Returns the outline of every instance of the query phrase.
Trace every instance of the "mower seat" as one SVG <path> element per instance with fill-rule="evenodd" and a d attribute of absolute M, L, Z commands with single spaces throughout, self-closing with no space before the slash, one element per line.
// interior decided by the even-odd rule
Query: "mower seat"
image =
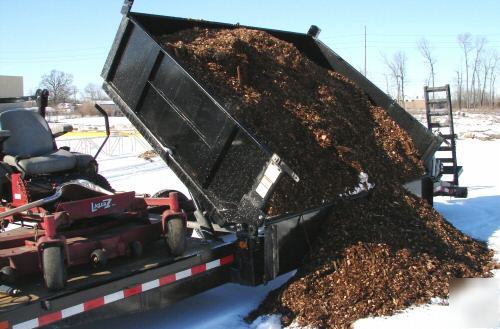
<path fill-rule="evenodd" d="M 3 161 L 11 166 L 28 175 L 34 175 L 47 174 L 75 169 L 79 162 L 89 164 L 87 155 L 83 154 L 81 161 L 72 153 L 63 149 L 56 149 L 52 133 L 45 119 L 37 113 L 23 109 L 12 109 L 0 113 L 0 129 L 10 131 L 10 137 L 3 142 L 3 148 L 2 152 L 5 156 Z"/>
<path fill-rule="evenodd" d="M 70 170 L 76 167 L 77 159 L 72 154 L 72 153 L 62 149 L 60 149 L 50 153 L 35 157 L 26 158 L 7 155 L 4 158 L 4 162 L 20 171 L 25 173 L 28 175 L 35 175 L 46 174 Z"/>

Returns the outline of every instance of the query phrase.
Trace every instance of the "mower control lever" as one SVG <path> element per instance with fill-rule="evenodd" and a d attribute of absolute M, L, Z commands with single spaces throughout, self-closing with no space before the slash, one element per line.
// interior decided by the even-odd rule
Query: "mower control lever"
<path fill-rule="evenodd" d="M 94 156 L 94 159 L 96 159 L 99 154 L 108 140 L 110 135 L 110 131 L 108 114 L 105 111 L 100 105 L 96 104 L 95 103 L 95 107 L 98 111 L 104 118 L 105 124 L 106 133 L 106 137 Z"/>

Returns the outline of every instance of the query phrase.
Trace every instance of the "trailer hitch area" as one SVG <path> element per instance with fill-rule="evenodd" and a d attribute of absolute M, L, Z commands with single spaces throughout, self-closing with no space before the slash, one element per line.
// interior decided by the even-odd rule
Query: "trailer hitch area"
<path fill-rule="evenodd" d="M 233 282 L 236 282 L 243 285 L 254 286 L 261 284 L 263 281 L 262 279 L 264 275 L 263 270 L 264 269 L 262 256 L 263 252 L 261 237 L 259 237 L 259 231 L 257 226 L 249 224 L 237 224 L 237 232 L 236 230 L 237 241 L 235 251 L 235 260 L 233 269 L 231 273 Z"/>

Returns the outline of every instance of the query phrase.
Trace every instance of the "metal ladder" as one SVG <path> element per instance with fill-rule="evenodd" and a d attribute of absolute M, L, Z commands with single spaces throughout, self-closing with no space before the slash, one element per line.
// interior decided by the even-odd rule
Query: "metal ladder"
<path fill-rule="evenodd" d="M 442 174 L 447 175 L 451 175 L 453 178 L 447 182 L 455 186 L 459 185 L 458 179 L 462 171 L 462 166 L 457 166 L 456 143 L 456 137 L 454 130 L 452 107 L 450 89 L 449 83 L 447 85 L 439 87 L 424 87 L 424 94 L 426 110 L 427 124 L 429 130 L 443 138 L 444 142 L 437 150 L 441 153 L 437 159 L 443 164 Z"/>

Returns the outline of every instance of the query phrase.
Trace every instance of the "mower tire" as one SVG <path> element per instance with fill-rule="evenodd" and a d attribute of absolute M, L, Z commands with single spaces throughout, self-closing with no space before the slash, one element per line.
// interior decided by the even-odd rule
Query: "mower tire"
<path fill-rule="evenodd" d="M 11 284 L 15 283 L 17 279 L 16 273 L 15 269 L 10 266 L 4 266 L 0 271 L 0 282 L 3 282 Z"/>
<path fill-rule="evenodd" d="M 66 270 L 64 262 L 64 258 L 63 249 L 59 246 L 49 246 L 44 248 L 42 257 L 43 263 L 43 271 L 44 279 L 46 287 L 50 290 L 55 291 L 63 289 L 66 283 Z"/>
<path fill-rule="evenodd" d="M 104 249 L 97 249 L 92 252 L 90 256 L 91 262 L 94 268 L 98 268 L 100 269 L 105 268 L 108 262 L 108 258 Z"/>
<path fill-rule="evenodd" d="M 167 224 L 166 241 L 169 250 L 172 255 L 176 256 L 180 256 L 185 252 L 186 248 L 186 226 L 185 219 L 181 217 L 176 217 L 168 219 Z"/>

